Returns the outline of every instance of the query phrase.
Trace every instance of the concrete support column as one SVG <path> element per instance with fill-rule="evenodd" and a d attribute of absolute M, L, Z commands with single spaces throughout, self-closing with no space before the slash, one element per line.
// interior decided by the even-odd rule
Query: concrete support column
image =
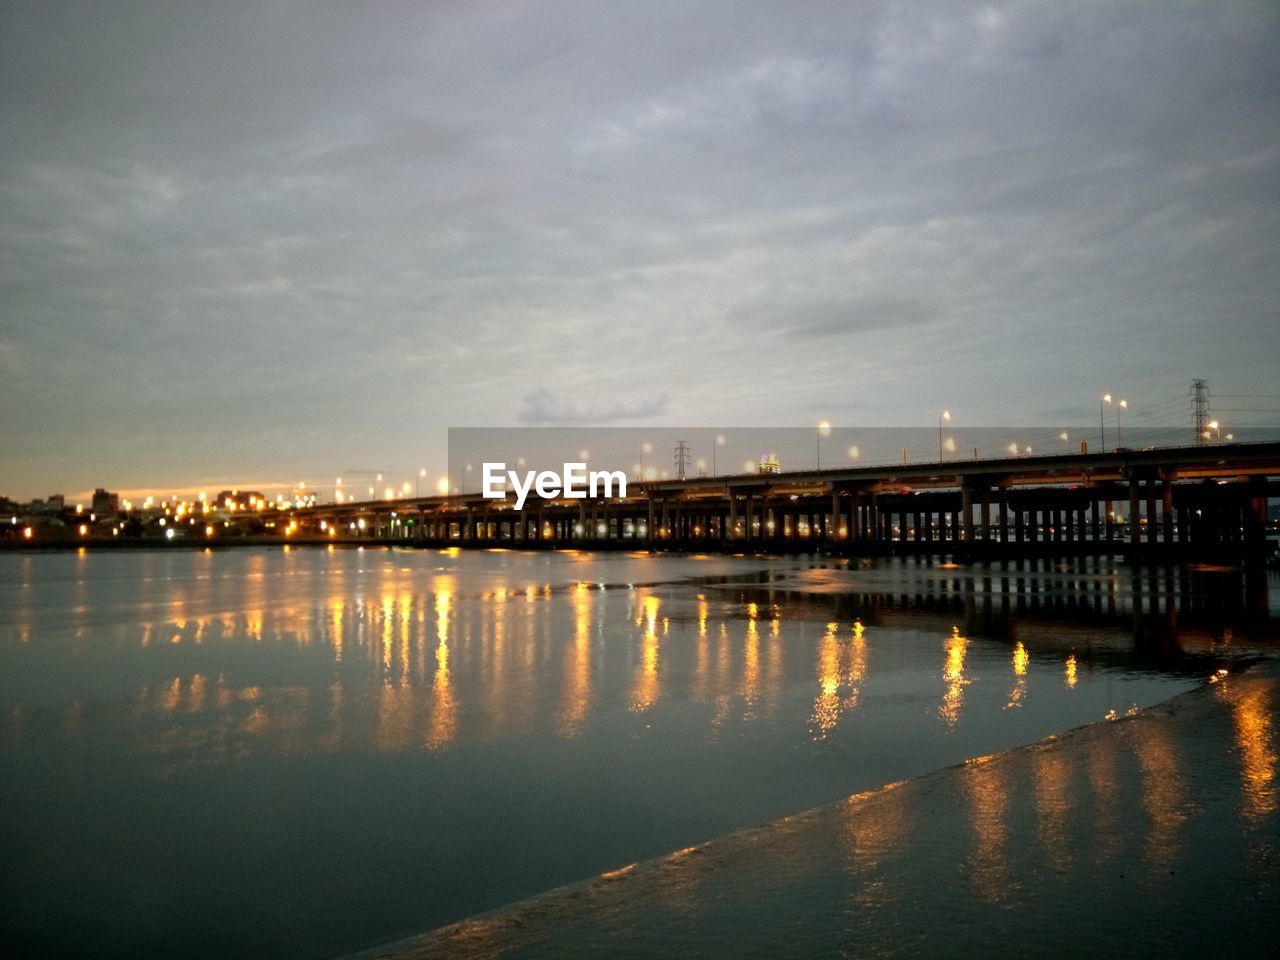
<path fill-rule="evenodd" d="M 959 536 L 961 542 L 970 542 L 972 538 L 972 490 L 962 482 L 961 491 L 961 506 Z"/>
<path fill-rule="evenodd" d="M 1248 481 L 1247 499 L 1244 503 L 1243 530 L 1246 557 L 1252 562 L 1259 562 L 1266 559 L 1266 531 L 1268 500 L 1266 493 L 1266 482 L 1264 478 L 1254 477 Z"/>
<path fill-rule="evenodd" d="M 1147 481 L 1146 488 L 1147 542 L 1151 544 L 1156 543 L 1159 526 L 1157 522 L 1156 498 L 1157 488 L 1155 479 Z"/>
<path fill-rule="evenodd" d="M 1161 507 L 1162 513 L 1163 539 L 1166 544 L 1172 544 L 1174 540 L 1174 523 L 1173 486 L 1171 480 L 1165 479 L 1162 486 L 1162 503 Z"/>
<path fill-rule="evenodd" d="M 1129 518 L 1130 534 L 1129 538 L 1130 546 L 1139 546 L 1141 529 L 1138 522 L 1139 504 L 1139 480 L 1135 477 L 1131 477 L 1129 481 Z"/>
<path fill-rule="evenodd" d="M 984 487 L 981 492 L 980 509 L 980 523 L 982 538 L 985 541 L 990 539 L 991 512 L 991 493 L 990 488 Z"/>

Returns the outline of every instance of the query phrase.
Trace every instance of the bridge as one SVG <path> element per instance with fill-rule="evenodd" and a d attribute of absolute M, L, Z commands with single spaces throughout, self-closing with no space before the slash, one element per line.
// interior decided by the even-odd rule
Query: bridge
<path fill-rule="evenodd" d="M 1280 442 L 1160 448 L 836 468 L 628 483 L 626 499 L 531 499 L 518 511 L 513 499 L 491 500 L 474 493 L 284 508 L 260 514 L 268 529 L 294 540 L 368 541 L 473 547 L 722 550 L 737 552 L 833 551 L 867 556 L 925 554 L 983 557 L 1123 554 L 1132 559 L 1262 561 L 1268 557 L 1267 502 L 1280 494 Z"/>

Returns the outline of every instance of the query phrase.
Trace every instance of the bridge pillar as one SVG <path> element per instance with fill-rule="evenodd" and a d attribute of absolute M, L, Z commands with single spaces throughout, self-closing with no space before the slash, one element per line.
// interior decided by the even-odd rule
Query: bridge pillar
<path fill-rule="evenodd" d="M 1139 481 L 1137 477 L 1129 477 L 1129 541 L 1131 546 L 1135 547 L 1139 546 L 1141 529 L 1139 522 Z"/>
<path fill-rule="evenodd" d="M 1164 479 L 1162 489 L 1162 503 L 1163 539 L 1168 546 L 1174 542 L 1174 520 L 1173 487 L 1171 479 Z"/>
<path fill-rule="evenodd" d="M 1252 477 L 1247 481 L 1248 487 L 1246 493 L 1248 498 L 1244 504 L 1244 527 L 1243 532 L 1246 558 L 1252 562 L 1260 562 L 1266 560 L 1266 529 L 1268 504 L 1266 482 L 1265 478 Z"/>
<path fill-rule="evenodd" d="M 990 488 L 984 486 L 981 491 L 980 508 L 980 527 L 981 537 L 984 541 L 988 541 L 991 537 L 991 492 Z"/>
<path fill-rule="evenodd" d="M 962 481 L 961 490 L 961 507 L 959 531 L 959 539 L 963 542 L 970 542 L 972 538 L 972 492 L 969 486 Z"/>
<path fill-rule="evenodd" d="M 1156 483 L 1154 479 L 1149 479 L 1145 485 L 1147 521 L 1147 534 L 1146 539 L 1149 545 L 1156 543 L 1159 526 L 1157 522 L 1156 495 Z"/>

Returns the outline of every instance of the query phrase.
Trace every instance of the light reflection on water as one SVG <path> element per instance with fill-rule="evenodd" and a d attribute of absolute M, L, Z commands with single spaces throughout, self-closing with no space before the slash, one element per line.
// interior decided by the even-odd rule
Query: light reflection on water
<path fill-rule="evenodd" d="M 199 918 L 246 953 L 306 955 L 339 951 L 451 920 L 577 878 L 711 839 L 742 827 L 1161 700 L 1248 647 L 1229 628 L 1170 630 L 1169 595 L 1099 569 L 1064 584 L 1059 571 L 1018 570 L 973 584 L 971 573 L 879 565 L 855 570 L 804 560 L 329 550 L 0 557 L 6 616 L 0 631 L 0 762 L 24 799 L 4 830 L 13 865 L 4 892 L 23 882 L 32 905 L 104 934 L 105 953 L 139 951 L 154 924 L 190 925 L 193 917 L 179 909 L 158 917 L 106 888 L 144 884 L 176 850 L 185 883 L 201 891 Z M 986 900 L 1008 896 L 1009 791 L 998 766 L 973 762 L 967 782 L 973 884 Z M 1175 859 L 1186 810 L 1175 749 L 1154 739 L 1132 745 L 1146 782 L 1147 860 L 1156 865 Z M 1065 870 L 1075 861 L 1068 832 L 1075 795 L 1068 771 L 1046 754 L 1030 787 L 1045 862 Z M 1275 744 L 1265 703 L 1235 714 L 1251 789 L 1244 810 L 1260 818 L 1275 810 Z M 883 902 L 896 883 L 878 867 L 907 832 L 905 813 L 876 826 L 858 820 L 844 835 L 849 856 L 870 876 L 856 901 Z M 311 907 L 270 921 L 210 892 L 238 884 L 249 892 L 268 882 L 300 891 Z M 15 834 L 52 836 L 62 862 L 81 862 L 85 877 L 67 891 L 25 859 Z M 1111 758 L 1095 757 L 1087 769 L 1098 815 L 1106 817 Z M 262 837 L 260 790 L 268 790 L 281 836 Z M 338 906 L 369 884 L 383 895 L 359 911 Z M 192 832 L 190 797 L 198 795 L 202 829 Z M 32 943 L 55 933 L 30 920 Z M 71 820 L 57 812 L 68 798 L 80 812 Z M 223 949 L 196 942 L 192 955 Z"/>

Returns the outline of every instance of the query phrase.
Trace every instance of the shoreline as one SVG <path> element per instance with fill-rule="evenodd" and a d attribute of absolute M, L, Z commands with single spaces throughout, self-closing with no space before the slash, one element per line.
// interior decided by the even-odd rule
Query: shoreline
<path fill-rule="evenodd" d="M 1183 875 L 1199 876 L 1225 851 L 1177 840 L 1198 831 L 1200 817 L 1234 799 L 1242 806 L 1243 840 L 1259 865 L 1257 912 L 1233 919 L 1234 939 L 1222 935 L 1233 904 L 1214 904 L 1222 927 L 1178 930 L 1182 945 L 1193 953 L 1200 934 L 1221 955 L 1273 940 L 1280 926 L 1280 818 L 1277 814 L 1276 752 L 1280 744 L 1280 662 L 1268 661 L 1211 681 L 1133 715 L 1085 724 L 1035 742 L 886 785 L 647 861 L 632 864 L 440 927 L 347 955 L 345 960 L 428 960 L 435 957 L 649 956 L 659 950 L 667 955 L 827 956 L 839 945 L 860 952 L 906 954 L 950 944 L 950 923 L 925 924 L 898 943 L 878 943 L 875 920 L 900 935 L 919 891 L 895 901 L 872 898 L 853 911 L 865 943 L 804 933 L 791 927 L 823 897 L 847 913 L 850 893 L 894 885 L 891 861 L 900 860 L 899 881 L 924 868 L 922 882 L 956 868 L 972 882 L 940 891 L 974 940 L 974 956 L 992 952 L 984 938 L 1004 929 L 1009 896 L 1036 888 L 1050 900 L 1064 875 L 1089 892 L 1113 885 L 1112 904 L 1124 904 L 1127 874 L 1142 877 L 1141 896 L 1158 903 L 1182 899 Z M 1101 757 L 1110 769 L 1130 767 L 1112 794 L 1135 793 L 1136 805 L 1113 795 L 1107 809 L 1085 803 L 1072 775 Z M 1091 813 L 1091 829 L 1074 830 L 1094 852 L 1137 846 L 1138 860 L 1102 857 L 1097 870 L 1069 854 L 1068 832 L 1083 806 Z M 1115 941 L 1061 940 L 1057 932 L 1044 947 L 1133 954 L 1121 922 L 1110 925 Z M 1011 840 L 1017 824 L 1032 827 L 1029 848 L 1049 856 L 1017 863 Z M 1206 731 L 1240 730 L 1243 725 L 1263 741 L 1253 747 L 1205 738 Z M 780 876 L 808 891 L 779 913 L 774 895 Z M 917 836 L 899 826 L 922 810 L 937 814 Z M 671 891 L 714 888 L 718 895 L 681 904 Z M 812 864 L 852 837 L 856 839 L 835 863 Z M 1163 916 L 1171 925 L 1198 912 L 1184 903 Z M 1228 819 L 1210 832 L 1222 848 L 1236 825 Z M 1169 796 L 1169 783 L 1179 783 L 1183 797 Z M 978 816 L 960 816 L 977 799 Z"/>

